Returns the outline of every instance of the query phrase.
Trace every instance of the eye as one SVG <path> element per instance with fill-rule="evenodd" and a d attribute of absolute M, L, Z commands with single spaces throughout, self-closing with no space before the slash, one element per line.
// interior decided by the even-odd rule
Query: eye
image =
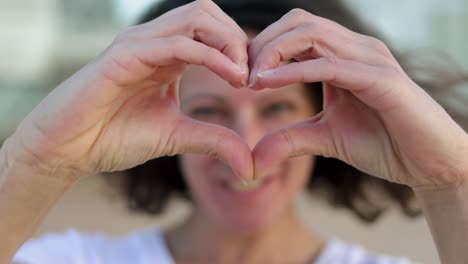
<path fill-rule="evenodd" d="M 209 106 L 199 106 L 190 111 L 190 116 L 193 118 L 201 120 L 206 120 L 217 119 L 222 118 L 227 115 L 226 111 L 221 108 L 217 107 Z"/>
<path fill-rule="evenodd" d="M 294 105 L 288 102 L 276 102 L 267 106 L 262 112 L 262 114 L 267 116 L 278 115 L 285 113 L 290 112 L 294 110 Z"/>

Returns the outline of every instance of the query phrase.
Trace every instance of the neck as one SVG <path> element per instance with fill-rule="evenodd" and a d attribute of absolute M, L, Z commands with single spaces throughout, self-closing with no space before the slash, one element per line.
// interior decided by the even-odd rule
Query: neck
<path fill-rule="evenodd" d="M 209 218 L 199 210 L 195 210 L 185 223 L 181 224 L 166 234 L 167 243 L 175 260 L 182 263 L 188 262 L 193 263 L 232 263 L 310 263 L 316 256 L 320 249 L 324 244 L 324 240 L 317 234 L 308 229 L 297 215 L 292 205 L 289 210 L 281 217 L 263 229 L 247 233 L 228 231 L 221 226 L 211 222 Z"/>

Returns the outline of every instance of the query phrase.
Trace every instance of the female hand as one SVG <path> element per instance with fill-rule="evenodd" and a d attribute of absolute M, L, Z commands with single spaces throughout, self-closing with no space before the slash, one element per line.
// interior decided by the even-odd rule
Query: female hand
<path fill-rule="evenodd" d="M 340 25 L 298 9 L 292 11 L 266 29 L 253 40 L 249 48 L 249 58 L 253 67 L 251 76 L 252 88 L 256 89 L 280 87 L 291 83 L 300 82 L 310 83 L 324 82 L 324 111 L 309 120 L 280 129 L 265 136 L 254 149 L 255 175 L 264 175 L 270 167 L 290 157 L 306 154 L 312 154 L 337 158 L 371 175 L 416 188 L 437 188 L 462 182 L 468 169 L 468 136 L 432 98 L 408 77 L 383 43 L 376 39 L 353 32 Z M 280 66 L 282 62 L 295 58 L 298 62 Z"/>
<path fill-rule="evenodd" d="M 241 177 L 251 177 L 253 169 L 250 149 L 235 133 L 222 127 L 198 122 L 183 115 L 179 109 L 178 94 L 179 78 L 187 64 L 203 65 L 234 85 L 239 86 L 246 83 L 248 77 L 247 36 L 230 17 L 211 1 L 199 0 L 171 11 L 151 22 L 130 28 L 120 34 L 104 52 L 49 94 L 22 123 L 12 138 L 15 157 L 35 166 L 52 171 L 65 171 L 78 176 L 128 169 L 160 156 L 189 152 L 207 153 L 218 157 L 230 165 Z"/>

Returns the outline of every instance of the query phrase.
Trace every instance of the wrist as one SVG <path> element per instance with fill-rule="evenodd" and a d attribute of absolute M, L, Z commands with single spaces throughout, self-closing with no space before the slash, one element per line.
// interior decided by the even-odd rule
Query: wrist
<path fill-rule="evenodd" d="M 55 189 L 58 191 L 64 190 L 68 188 L 78 180 L 74 177 L 70 177 L 70 173 L 58 170 L 54 170 L 50 167 L 27 155 L 23 155 L 24 151 L 19 151 L 16 149 L 15 138 L 11 136 L 4 141 L 4 143 L 0 149 L 0 186 L 7 182 L 21 182 L 30 185 L 30 183 L 39 188 L 44 187 Z"/>
<path fill-rule="evenodd" d="M 54 174 L 50 171 L 29 165 L 23 157 L 19 157 L 14 149 L 14 140 L 11 136 L 4 143 L 0 150 L 0 213 L 1 217 L 0 226 L 0 236 L 2 239 L 2 249 L 0 253 L 0 263 L 8 261 L 24 241 L 28 239 L 35 231 L 48 211 L 63 194 L 71 187 L 74 182 L 68 177 L 55 177 L 59 174 Z"/>
<path fill-rule="evenodd" d="M 440 259 L 440 263 L 467 263 L 468 259 L 468 254 L 465 248 L 468 237 L 468 226 L 465 224 L 468 223 L 468 180 L 463 180 L 453 184 L 448 184 L 442 187 L 436 188 L 418 188 L 414 189 L 416 197 L 420 203 L 423 212 L 430 229 L 439 253 Z M 468 178 L 466 174 L 464 179 Z"/>
<path fill-rule="evenodd" d="M 12 172 L 17 172 L 13 174 L 21 174 L 21 177 L 34 177 L 33 181 L 49 182 L 49 184 L 58 185 L 69 186 L 75 183 L 83 176 L 82 173 L 68 169 L 59 168 L 59 166 L 55 166 L 44 161 L 41 157 L 41 155 L 34 154 L 26 149 L 25 147 L 21 147 L 19 140 L 14 134 L 5 140 L 3 145 L 0 149 L 0 175 L 9 174 Z"/>
<path fill-rule="evenodd" d="M 447 164 L 442 172 L 436 173 L 433 175 L 432 179 L 421 184 L 415 184 L 409 185 L 413 190 L 416 194 L 426 195 L 432 193 L 442 193 L 446 191 L 453 191 L 459 189 L 464 188 L 465 185 L 468 185 L 468 134 L 464 135 L 463 140 L 459 140 L 456 149 L 456 154 L 451 155 L 450 163 L 447 162 Z"/>
<path fill-rule="evenodd" d="M 417 186 L 412 188 L 416 196 L 424 205 L 429 206 L 436 206 L 443 205 L 449 203 L 464 202 L 468 193 L 468 161 L 463 160 L 446 172 L 443 178 L 450 179 L 452 180 L 442 183 L 444 184 L 423 185 Z"/>

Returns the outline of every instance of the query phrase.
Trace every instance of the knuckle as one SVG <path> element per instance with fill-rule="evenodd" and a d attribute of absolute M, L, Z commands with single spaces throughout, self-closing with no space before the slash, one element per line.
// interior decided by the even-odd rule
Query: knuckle
<path fill-rule="evenodd" d="M 136 26 L 130 26 L 132 27 L 128 27 L 120 31 L 115 38 L 114 42 L 121 42 L 130 40 L 134 35 L 136 30 Z"/>
<path fill-rule="evenodd" d="M 322 58 L 324 59 L 324 63 L 330 66 L 336 66 L 338 65 L 338 61 L 336 57 L 334 56 L 330 56 Z"/>
<path fill-rule="evenodd" d="M 183 36 L 179 35 L 174 35 L 176 36 L 171 36 L 168 40 L 169 43 L 168 44 L 177 49 L 178 48 L 183 48 L 185 45 L 185 38 Z"/>
<path fill-rule="evenodd" d="M 247 52 L 246 48 L 249 43 L 249 39 L 248 37 L 245 33 L 241 32 L 237 32 L 231 37 L 228 36 L 228 39 L 225 40 L 225 44 L 226 48 L 232 48 L 239 52 L 243 51 L 243 52 L 247 53 Z M 247 56 L 247 54 L 244 55 Z"/>
<path fill-rule="evenodd" d="M 242 43 L 247 44 L 249 41 L 249 37 L 243 30 L 240 35 L 240 40 L 241 38 Z"/>
<path fill-rule="evenodd" d="M 212 1 L 208 0 L 196 0 L 195 2 L 197 6 L 199 6 L 203 8 L 209 8 L 212 3 Z"/>
<path fill-rule="evenodd" d="M 265 58 L 263 57 L 268 57 L 272 54 L 281 54 L 283 47 L 282 49 L 281 43 L 277 41 L 273 41 L 265 45 L 265 46 L 259 55 L 259 57 Z"/>
<path fill-rule="evenodd" d="M 318 28 L 316 24 L 312 23 L 306 23 L 304 24 L 299 28 L 303 31 L 307 33 L 311 33 L 316 32 Z"/>
<path fill-rule="evenodd" d="M 284 128 L 283 128 L 278 131 L 279 135 L 284 141 L 289 149 L 290 154 L 294 155 L 295 154 L 297 153 L 297 150 L 293 139 L 288 129 Z"/>
<path fill-rule="evenodd" d="M 293 9 L 283 16 L 281 20 L 285 21 L 286 23 L 295 24 L 299 24 L 306 20 L 308 15 L 311 15 L 304 10 L 299 8 L 295 8 Z"/>
<path fill-rule="evenodd" d="M 131 46 L 131 45 L 129 42 L 125 41 L 119 41 L 112 44 L 109 49 L 109 54 L 113 56 L 119 57 L 125 54 L 130 50 Z"/>
<path fill-rule="evenodd" d="M 191 17 L 194 18 L 199 18 L 200 16 L 204 16 L 207 14 L 208 4 L 206 3 L 207 1 L 202 0 L 198 0 L 192 3 L 194 4 L 192 5 L 190 10 L 189 11 Z"/>
<path fill-rule="evenodd" d="M 225 139 L 232 139 L 232 136 L 230 131 L 226 129 L 224 129 L 218 133 L 216 139 L 217 137 L 215 144 L 215 149 L 218 150 L 222 149 L 226 142 L 230 142 L 229 141 Z"/>
<path fill-rule="evenodd" d="M 390 66 L 385 68 L 383 73 L 387 80 L 394 82 L 399 81 L 403 82 L 403 76 L 401 70 L 396 67 Z"/>
<path fill-rule="evenodd" d="M 304 35 L 312 37 L 315 39 L 319 38 L 322 34 L 322 31 L 320 26 L 319 26 L 315 23 L 310 22 L 302 25 L 301 25 L 300 29 L 304 34 Z"/>
<path fill-rule="evenodd" d="M 260 41 L 256 38 L 253 39 L 249 42 L 248 49 L 249 56 L 254 55 L 255 55 L 254 52 L 258 52 L 259 47 L 257 46 L 259 46 L 258 41 Z"/>
<path fill-rule="evenodd" d="M 299 8 L 293 8 L 288 14 L 289 17 L 298 18 L 304 18 L 310 15 L 311 14 L 303 9 Z"/>
<path fill-rule="evenodd" d="M 368 45 L 375 49 L 376 50 L 380 52 L 386 53 L 388 52 L 388 48 L 386 44 L 381 40 L 377 38 L 368 36 L 370 37 L 367 37 Z"/>
<path fill-rule="evenodd" d="M 131 72 L 134 68 L 138 66 L 138 62 L 135 57 L 133 53 L 132 49 L 129 43 L 125 42 L 120 42 L 112 45 L 107 51 L 104 67 L 103 74 L 107 79 L 112 80 L 119 82 L 124 82 L 123 79 L 125 79 L 123 76 Z"/>
<path fill-rule="evenodd" d="M 231 133 L 227 130 L 224 130 L 217 133 L 216 132 L 214 144 L 213 146 L 207 146 L 206 150 L 205 150 L 208 155 L 213 158 L 219 160 L 223 160 L 223 154 L 228 147 L 227 145 L 228 143 L 232 137 Z"/>
<path fill-rule="evenodd" d="M 337 70 L 338 62 L 336 58 L 332 56 L 333 57 L 326 57 L 322 59 L 323 62 L 325 67 L 327 68 L 326 74 L 327 75 L 323 77 L 329 82 L 334 82 L 337 78 Z"/>
<path fill-rule="evenodd" d="M 219 50 L 214 48 L 208 47 L 204 50 L 206 50 L 206 57 L 210 59 L 211 59 L 218 56 L 226 56 Z"/>
<path fill-rule="evenodd" d="M 186 39 L 183 37 L 179 35 L 175 35 L 177 36 L 173 36 L 167 39 L 167 44 L 169 48 L 169 50 L 172 56 L 178 56 L 179 53 L 180 55 L 180 51 L 185 49 L 186 47 Z"/>
<path fill-rule="evenodd" d="M 202 5 L 201 6 L 200 1 L 195 1 L 191 7 L 187 12 L 187 17 L 191 19 L 186 20 L 189 21 L 195 21 L 205 17 L 206 16 L 206 12 Z M 189 22 L 188 24 L 193 24 Z"/>
<path fill-rule="evenodd" d="M 195 5 L 189 10 L 187 15 L 186 16 L 188 19 L 185 20 L 185 29 L 190 32 L 195 31 L 197 27 L 204 23 L 202 22 L 207 20 L 208 13 L 203 8 L 198 5 Z"/>

